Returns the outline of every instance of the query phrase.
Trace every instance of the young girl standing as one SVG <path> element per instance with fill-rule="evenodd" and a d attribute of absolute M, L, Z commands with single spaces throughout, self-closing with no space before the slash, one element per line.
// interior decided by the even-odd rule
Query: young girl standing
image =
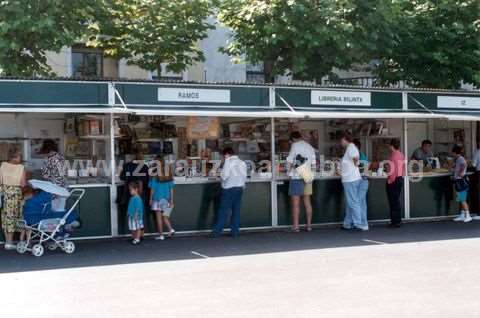
<path fill-rule="evenodd" d="M 131 231 L 133 240 L 132 239 L 132 244 L 135 245 L 139 244 L 142 234 L 144 226 L 143 220 L 144 208 L 143 202 L 140 196 L 141 188 L 138 182 L 133 182 L 129 184 L 129 190 L 131 197 L 128 204 L 127 215 L 128 213 L 128 222 L 129 230 Z"/>
<path fill-rule="evenodd" d="M 173 202 L 174 188 L 174 181 L 170 169 L 165 169 L 161 161 L 157 159 L 157 168 L 156 175 L 151 178 L 149 182 L 150 194 L 150 202 L 151 210 L 155 212 L 158 233 L 160 235 L 154 239 L 159 240 L 163 240 L 166 238 L 163 234 L 163 224 L 165 223 L 169 231 L 168 237 L 172 237 L 175 233 L 170 221 L 170 216 L 174 206 Z"/>

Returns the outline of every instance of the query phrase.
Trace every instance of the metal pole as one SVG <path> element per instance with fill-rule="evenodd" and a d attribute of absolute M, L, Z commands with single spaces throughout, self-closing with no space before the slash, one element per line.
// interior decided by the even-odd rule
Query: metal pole
<path fill-rule="evenodd" d="M 111 174 L 110 197 L 110 210 L 111 216 L 110 214 L 111 224 L 111 236 L 118 236 L 118 210 L 116 202 L 117 197 L 116 176 L 115 150 L 115 146 L 114 131 L 115 133 L 114 124 L 114 115 L 112 112 L 110 115 L 110 167 Z"/>
<path fill-rule="evenodd" d="M 276 165 L 275 133 L 275 118 L 271 117 L 271 168 L 272 172 L 271 189 L 271 215 L 272 227 L 278 227 L 278 216 L 277 193 L 277 173 Z M 270 101 L 270 108 L 275 108 L 275 87 L 270 87 L 269 91 Z"/>
<path fill-rule="evenodd" d="M 404 179 L 404 203 L 405 219 L 411 219 L 410 212 L 410 184 L 409 177 L 408 164 L 405 168 L 406 172 Z M 406 160 L 405 159 L 406 164 L 408 161 L 408 156 L 409 152 L 408 145 L 408 119 L 404 118 L 403 121 L 403 134 L 404 152 Z M 402 91 L 402 107 L 404 111 L 408 111 L 408 93 Z"/>
<path fill-rule="evenodd" d="M 111 179 L 110 190 L 110 209 L 111 231 L 111 236 L 118 236 L 118 208 L 116 203 L 117 199 L 116 174 L 115 149 L 115 139 L 114 118 L 114 114 L 113 110 L 115 106 L 115 101 L 116 89 L 114 83 L 108 83 L 108 93 L 109 99 L 108 101 L 111 108 L 110 111 L 111 111 L 109 121 L 110 127 L 109 131 L 110 143 L 110 175 Z"/>

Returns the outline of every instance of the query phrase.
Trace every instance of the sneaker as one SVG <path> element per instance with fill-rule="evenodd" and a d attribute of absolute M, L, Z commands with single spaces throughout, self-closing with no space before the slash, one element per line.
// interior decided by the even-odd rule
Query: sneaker
<path fill-rule="evenodd" d="M 132 245 L 136 245 L 140 244 L 140 240 L 136 239 L 133 239 L 131 242 Z"/>
<path fill-rule="evenodd" d="M 471 222 L 473 220 L 471 216 L 469 214 L 464 218 L 463 222 L 468 223 L 466 222 Z"/>
<path fill-rule="evenodd" d="M 169 233 L 168 237 L 171 238 L 176 234 L 174 233 L 176 233 L 174 229 L 172 229 Z"/>
<path fill-rule="evenodd" d="M 16 244 L 10 243 L 5 243 L 4 248 L 6 250 L 16 250 Z"/>
<path fill-rule="evenodd" d="M 460 215 L 453 219 L 453 221 L 458 222 L 464 222 L 466 218 L 465 214 L 463 211 Z"/>
<path fill-rule="evenodd" d="M 155 240 L 159 240 L 163 241 L 165 239 L 164 235 L 160 235 L 156 237 L 155 236 Z"/>

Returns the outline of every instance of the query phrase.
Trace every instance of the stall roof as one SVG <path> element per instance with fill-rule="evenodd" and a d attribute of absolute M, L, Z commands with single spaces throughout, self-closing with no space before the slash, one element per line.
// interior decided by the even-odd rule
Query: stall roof
<path fill-rule="evenodd" d="M 287 84 L 272 85 L 255 83 L 160 81 L 95 79 L 74 79 L 0 78 L 0 112 L 14 112 L 117 113 L 128 112 L 147 115 L 208 116 L 275 117 L 306 118 L 442 118 L 472 120 L 480 119 L 480 91 L 468 91 L 428 89 L 402 89 L 383 87 L 363 88 L 365 87 L 331 85 L 327 86 Z"/>

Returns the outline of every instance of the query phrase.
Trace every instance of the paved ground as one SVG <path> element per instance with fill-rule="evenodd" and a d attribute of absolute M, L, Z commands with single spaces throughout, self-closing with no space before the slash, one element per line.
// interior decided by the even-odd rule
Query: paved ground
<path fill-rule="evenodd" d="M 163 242 L 148 240 L 138 247 L 130 246 L 125 240 L 79 242 L 76 254 L 68 256 L 59 252 L 47 253 L 41 258 L 0 251 L 0 312 L 2 317 L 201 317 L 460 317 L 480 317 L 480 223 L 456 224 L 450 221 L 424 224 L 409 224 L 400 229 L 388 229 L 382 226 L 375 227 L 368 233 L 351 233 L 333 229 L 322 229 L 309 233 L 294 234 L 281 232 L 249 234 L 235 240 L 227 237 L 215 240 L 199 237 L 178 238 Z"/>

